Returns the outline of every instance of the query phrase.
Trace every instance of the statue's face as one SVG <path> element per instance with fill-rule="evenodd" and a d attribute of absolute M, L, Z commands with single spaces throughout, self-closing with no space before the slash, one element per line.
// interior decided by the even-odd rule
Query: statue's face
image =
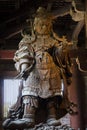
<path fill-rule="evenodd" d="M 45 35 L 50 33 L 51 29 L 51 24 L 50 20 L 42 18 L 35 18 L 34 25 L 34 30 L 39 34 L 43 35 L 44 34 Z"/>

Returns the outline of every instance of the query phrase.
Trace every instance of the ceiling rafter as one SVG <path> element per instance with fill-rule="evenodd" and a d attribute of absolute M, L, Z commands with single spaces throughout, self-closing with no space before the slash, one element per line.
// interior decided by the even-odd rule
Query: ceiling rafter
<path fill-rule="evenodd" d="M 54 16 L 54 20 L 55 19 L 58 17 L 62 17 L 67 15 L 70 14 L 70 9 L 72 5 L 71 4 L 72 0 L 45 0 L 47 1 L 40 0 L 36 0 L 38 1 L 32 0 L 31 3 L 30 0 L 21 0 L 19 4 L 22 5 L 22 7 L 21 5 L 19 10 L 16 10 L 15 8 L 15 12 L 13 16 L 11 15 L 8 20 L 8 17 L 6 21 L 5 19 L 4 21 L 0 23 L 0 42 L 1 40 L 5 42 L 6 45 L 6 42 L 10 42 L 8 41 L 13 38 L 15 41 L 14 37 L 20 34 L 22 29 L 24 28 L 25 25 L 26 27 L 27 22 L 26 24 L 26 19 L 28 19 L 29 17 L 29 19 L 33 18 L 33 14 L 35 14 L 37 7 L 40 6 L 40 5 L 48 8 L 48 10 L 51 10 Z M 62 23 L 60 20 L 61 24 L 60 24 L 57 20 L 56 25 L 58 24 L 62 25 Z M 27 6 L 23 6 L 23 4 L 24 2 L 26 5 Z M 67 20 L 68 18 L 69 17 L 64 18 Z M 9 2 L 12 0 L 8 0 Z M 14 41 L 15 42 L 11 44 L 13 44 L 16 42 Z M 14 0 L 15 2 L 17 1 L 15 0 Z M 75 0 L 77 1 L 79 0 Z M 29 1 L 30 3 L 29 5 Z M 35 4 L 36 2 L 36 6 Z M 1 41 L 0 43 L 1 45 Z M 7 13 L 8 15 L 8 12 Z"/>

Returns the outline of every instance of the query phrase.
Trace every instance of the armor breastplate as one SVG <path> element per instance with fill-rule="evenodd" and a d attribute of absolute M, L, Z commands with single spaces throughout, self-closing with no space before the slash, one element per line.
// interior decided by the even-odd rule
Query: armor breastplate
<path fill-rule="evenodd" d="M 52 67 L 54 64 L 53 60 L 51 56 L 47 51 L 48 49 L 52 47 L 55 43 L 55 41 L 52 37 L 51 39 L 47 34 L 46 36 L 40 37 L 37 38 L 36 42 L 32 44 L 33 49 L 34 48 L 36 63 L 36 67 L 39 69 L 49 69 L 51 65 Z"/>
<path fill-rule="evenodd" d="M 42 52 L 49 49 L 50 48 L 54 45 L 56 41 L 52 38 L 51 38 L 48 36 L 44 36 L 42 37 L 38 37 L 35 42 L 31 44 L 34 49 L 35 53 L 36 53 L 40 51 Z"/>
<path fill-rule="evenodd" d="M 55 40 L 51 38 L 48 36 L 44 37 L 37 38 L 36 42 L 32 44 L 32 46 L 34 49 L 35 53 L 36 65 L 36 69 L 37 69 L 41 80 L 49 80 L 47 79 L 52 78 L 56 76 L 56 75 L 55 71 L 54 72 L 51 70 L 56 70 L 55 69 L 56 67 L 56 66 L 51 55 L 47 52 L 48 49 L 52 47 L 55 43 Z"/>
<path fill-rule="evenodd" d="M 55 70 L 57 67 L 53 61 L 53 60 L 49 53 L 45 51 L 43 52 L 41 52 L 37 53 L 36 58 L 36 67 L 39 73 L 40 79 L 43 80 L 48 80 L 49 78 L 53 78 L 57 75 L 56 74 L 55 72 L 57 71 L 53 71 L 51 70 Z"/>
<path fill-rule="evenodd" d="M 44 51 L 45 52 L 38 52 L 36 55 L 36 65 L 38 69 L 50 69 L 50 67 L 54 65 L 53 59 L 52 58 L 48 52 Z"/>
<path fill-rule="evenodd" d="M 26 85 L 24 86 L 29 86 L 28 89 L 28 94 L 30 95 L 39 96 L 43 98 L 45 98 L 55 95 L 61 95 L 61 86 L 60 71 L 59 69 L 55 64 L 53 60 L 53 57 L 48 53 L 48 49 L 50 49 L 54 46 L 56 41 L 52 38 L 48 37 L 47 38 L 39 37 L 41 38 L 37 38 L 35 42 L 31 44 L 32 47 L 34 51 L 34 57 L 36 61 L 36 62 L 35 66 L 33 70 L 30 74 L 26 81 Z"/>

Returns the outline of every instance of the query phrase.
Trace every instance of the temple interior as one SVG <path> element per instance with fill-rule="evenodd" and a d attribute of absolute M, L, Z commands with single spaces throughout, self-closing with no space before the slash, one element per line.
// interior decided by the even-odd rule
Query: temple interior
<path fill-rule="evenodd" d="M 18 45 L 20 41 L 22 38 L 22 33 L 27 34 L 25 33 L 30 33 L 31 23 L 35 16 L 35 13 L 38 7 L 43 7 L 51 11 L 54 17 L 53 28 L 54 32 L 58 34 L 59 37 L 66 36 L 69 42 L 73 44 L 69 51 L 73 63 L 72 70 L 73 71 L 72 82 L 68 89 L 69 93 L 69 98 L 76 104 L 77 104 L 78 113 L 74 115 L 71 114 L 70 116 L 66 117 L 66 118 L 65 122 L 70 124 L 71 126 L 77 130 L 86 130 L 87 128 L 87 1 L 85 0 L 31 0 L 0 0 L 0 130 L 3 130 L 2 126 L 2 122 L 6 119 L 8 110 L 11 105 L 14 104 L 17 99 L 18 93 L 18 87 L 20 82 L 20 78 L 14 78 L 16 77 L 18 73 L 15 68 L 13 59 L 15 51 L 18 49 Z"/>

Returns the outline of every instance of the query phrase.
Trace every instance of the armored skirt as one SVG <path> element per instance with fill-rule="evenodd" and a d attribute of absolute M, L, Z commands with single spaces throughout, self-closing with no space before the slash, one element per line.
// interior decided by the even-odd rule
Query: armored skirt
<path fill-rule="evenodd" d="M 33 96 L 44 98 L 52 97 L 55 96 L 59 95 L 62 96 L 63 94 L 63 84 L 62 86 L 61 81 L 60 70 L 58 66 L 56 66 L 51 55 L 48 52 L 44 51 L 42 52 L 37 53 L 37 55 L 35 57 L 36 63 L 33 70 L 30 74 L 25 82 L 24 88 L 22 92 L 22 96 L 28 95 Z"/>

